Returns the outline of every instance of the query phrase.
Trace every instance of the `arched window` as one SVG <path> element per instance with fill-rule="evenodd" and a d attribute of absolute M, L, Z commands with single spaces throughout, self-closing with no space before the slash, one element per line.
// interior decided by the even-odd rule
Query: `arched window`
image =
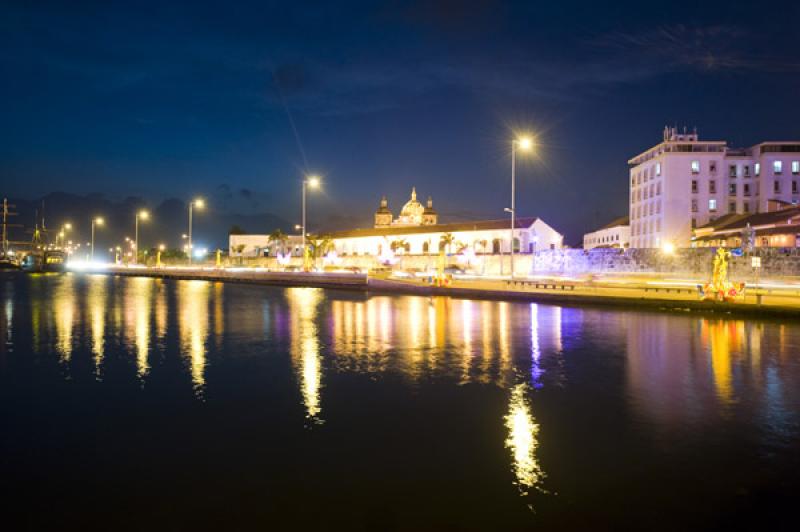
<path fill-rule="evenodd" d="M 445 239 L 440 239 L 439 244 L 439 251 L 444 251 L 446 248 L 446 244 L 444 240 Z"/>
<path fill-rule="evenodd" d="M 520 250 L 520 239 L 516 237 L 513 240 L 513 249 L 515 253 L 518 253 Z"/>
<path fill-rule="evenodd" d="M 424 241 L 422 249 L 423 253 L 429 253 L 429 243 L 428 241 Z"/>
<path fill-rule="evenodd" d="M 492 254 L 496 254 L 500 253 L 501 249 L 500 239 L 494 239 L 492 242 Z"/>

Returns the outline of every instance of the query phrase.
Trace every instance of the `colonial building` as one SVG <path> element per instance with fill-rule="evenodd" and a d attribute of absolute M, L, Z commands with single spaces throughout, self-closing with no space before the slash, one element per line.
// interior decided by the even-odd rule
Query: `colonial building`
<path fill-rule="evenodd" d="M 608 224 L 593 232 L 584 235 L 583 244 L 584 249 L 603 248 L 628 248 L 630 245 L 630 231 L 629 218 L 625 216 L 616 219 Z"/>
<path fill-rule="evenodd" d="M 510 219 L 486 220 L 440 224 L 431 197 L 424 207 L 417 199 L 416 190 L 412 188 L 411 197 L 395 219 L 385 196 L 381 198 L 374 220 L 374 227 L 327 233 L 322 232 L 322 236 L 338 256 L 373 256 L 377 258 L 392 254 L 438 254 L 440 250 L 455 253 L 468 250 L 477 254 L 510 254 L 513 245 L 516 253 L 531 253 L 544 249 L 560 249 L 563 244 L 563 236 L 539 218 L 531 217 L 517 218 L 513 238 L 511 233 Z M 269 235 L 230 235 L 230 256 L 275 256 L 280 248 L 289 249 L 293 255 L 300 255 L 300 236 L 292 237 L 287 246 L 270 241 Z"/>
<path fill-rule="evenodd" d="M 742 214 L 730 213 L 694 230 L 693 246 L 700 247 L 772 247 L 791 248 L 800 247 L 800 207 L 773 200 L 768 206 L 771 212 L 752 214 Z"/>
<path fill-rule="evenodd" d="M 375 224 L 373 228 L 333 232 L 329 237 L 338 256 L 367 255 L 382 256 L 388 254 L 437 254 L 441 248 L 450 253 L 468 249 L 475 253 L 510 253 L 512 244 L 509 219 L 475 221 L 443 224 L 438 224 L 438 215 L 433 206 L 432 198 L 428 197 L 425 207 L 418 201 L 416 189 L 412 188 L 410 199 L 405 203 L 396 219 L 392 214 L 385 196 L 381 198 L 379 206 L 375 214 Z M 538 218 L 517 218 L 514 236 L 515 252 L 528 253 L 541 249 L 553 249 L 562 247 L 564 237 Z"/>
<path fill-rule="evenodd" d="M 676 128 L 665 128 L 662 142 L 629 160 L 631 245 L 635 248 L 661 247 L 668 243 L 681 247 L 689 246 L 694 228 L 703 226 L 727 214 L 766 213 L 769 200 L 779 200 L 789 203 L 797 203 L 800 198 L 800 141 L 786 141 L 764 142 L 745 149 L 729 148 L 726 141 L 701 141 L 696 131 L 679 133 Z"/>

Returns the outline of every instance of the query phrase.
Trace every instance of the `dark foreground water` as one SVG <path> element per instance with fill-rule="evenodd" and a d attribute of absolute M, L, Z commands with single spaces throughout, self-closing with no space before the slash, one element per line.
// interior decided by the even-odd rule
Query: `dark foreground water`
<path fill-rule="evenodd" d="M 85 275 L 9 275 L 0 276 L 0 473 L 3 529 L 205 530 L 328 530 L 710 529 L 749 525 L 763 529 L 796 529 L 796 498 L 800 489 L 800 324 L 714 319 L 701 316 L 568 308 L 545 305 L 412 297 L 377 297 L 307 288 L 288 289 Z"/>

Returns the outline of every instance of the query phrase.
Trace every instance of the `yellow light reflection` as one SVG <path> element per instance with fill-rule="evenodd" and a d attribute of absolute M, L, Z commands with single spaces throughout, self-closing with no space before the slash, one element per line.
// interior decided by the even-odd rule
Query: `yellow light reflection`
<path fill-rule="evenodd" d="M 318 305 L 324 297 L 321 288 L 287 288 L 291 327 L 291 355 L 300 378 L 300 387 L 307 418 L 319 423 L 319 416 L 321 412 L 321 377 L 322 372 L 319 341 L 319 333 L 316 323 Z"/>
<path fill-rule="evenodd" d="M 56 349 L 59 353 L 63 361 L 68 361 L 72 353 L 72 340 L 75 309 L 73 280 L 73 276 L 64 276 L 55 291 L 53 297 L 53 305 L 56 329 Z"/>
<path fill-rule="evenodd" d="M 196 281 L 181 281 L 178 286 L 179 321 L 180 339 L 182 352 L 188 357 L 190 365 L 190 371 L 196 395 L 201 398 L 205 384 L 206 350 L 205 345 L 208 332 L 209 313 L 208 307 L 210 288 L 210 283 L 203 281 Z"/>
<path fill-rule="evenodd" d="M 513 461 L 513 470 L 516 477 L 516 483 L 524 495 L 528 493 L 529 489 L 536 487 L 544 476 L 536 457 L 538 443 L 537 439 L 539 428 L 533 418 L 529 402 L 526 396 L 529 389 L 523 382 L 512 389 L 509 412 L 505 419 L 505 424 L 508 431 L 508 436 L 505 442 L 506 447 L 511 450 Z"/>
<path fill-rule="evenodd" d="M 145 377 L 150 368 L 148 360 L 150 336 L 150 316 L 153 279 L 144 277 L 131 279 L 126 296 L 126 306 L 130 312 L 126 316 L 128 323 L 126 329 L 131 330 L 136 350 L 136 358 L 137 372 L 140 378 Z"/>
<path fill-rule="evenodd" d="M 102 275 L 90 275 L 88 278 L 88 285 L 87 303 L 88 309 L 92 344 L 91 346 L 95 367 L 95 372 L 98 377 L 100 376 L 101 365 L 104 358 L 105 348 L 106 303 L 107 295 L 105 285 L 107 278 Z"/>

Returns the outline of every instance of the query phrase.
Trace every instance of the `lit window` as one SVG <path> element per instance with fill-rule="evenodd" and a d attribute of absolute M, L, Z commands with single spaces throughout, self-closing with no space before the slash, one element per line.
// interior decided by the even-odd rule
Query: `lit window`
<path fill-rule="evenodd" d="M 715 199 L 709 199 L 709 203 L 708 203 L 710 212 L 711 211 L 716 211 L 717 207 L 717 200 Z"/>
<path fill-rule="evenodd" d="M 775 174 L 779 174 L 782 173 L 782 161 L 774 161 L 773 164 L 773 169 Z"/>
<path fill-rule="evenodd" d="M 655 167 L 656 171 L 656 176 L 660 176 L 661 174 L 661 163 L 659 162 L 657 162 Z M 796 164 L 798 164 L 798 162 L 794 162 L 793 165 Z M 794 165 L 793 168 L 794 170 Z"/>
<path fill-rule="evenodd" d="M 754 174 L 757 176 L 761 175 L 760 174 L 760 163 L 755 163 L 754 166 Z"/>
<path fill-rule="evenodd" d="M 793 174 L 797 174 L 800 173 L 800 161 L 792 161 L 791 165 L 792 171 Z"/>
<path fill-rule="evenodd" d="M 699 173 L 700 169 L 700 162 L 696 160 L 692 161 L 691 162 L 691 170 L 693 174 L 695 174 Z"/>

